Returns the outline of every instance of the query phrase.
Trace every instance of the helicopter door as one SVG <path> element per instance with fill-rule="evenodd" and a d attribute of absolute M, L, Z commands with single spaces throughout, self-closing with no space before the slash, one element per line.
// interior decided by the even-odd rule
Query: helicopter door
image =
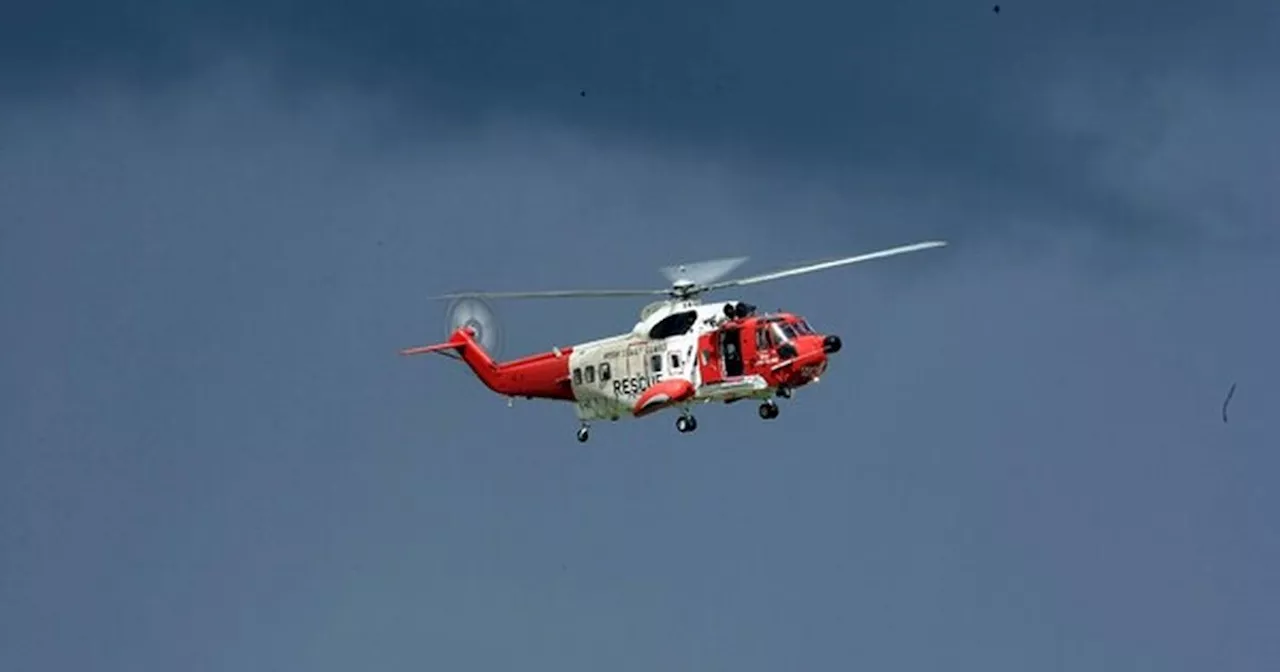
<path fill-rule="evenodd" d="M 743 376 L 744 368 L 739 329 L 731 328 L 719 331 L 720 348 L 724 365 L 724 372 L 727 377 Z"/>
<path fill-rule="evenodd" d="M 721 367 L 721 359 L 719 355 L 719 347 L 717 342 L 718 332 L 703 333 L 698 339 L 697 365 L 699 370 L 700 384 L 713 384 L 722 380 L 723 374 Z"/>

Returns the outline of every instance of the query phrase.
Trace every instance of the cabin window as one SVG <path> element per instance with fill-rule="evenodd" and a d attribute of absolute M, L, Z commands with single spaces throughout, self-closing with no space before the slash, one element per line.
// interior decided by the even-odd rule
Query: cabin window
<path fill-rule="evenodd" d="M 670 353 L 670 364 L 671 370 L 680 370 L 680 354 L 672 352 L 674 353 Z"/>
<path fill-rule="evenodd" d="M 698 318 L 697 310 L 671 314 L 661 320 L 652 327 L 649 333 L 650 339 L 659 339 L 686 334 L 692 329 Z"/>
<path fill-rule="evenodd" d="M 581 385 L 583 381 L 582 376 L 582 372 L 580 368 L 574 368 L 572 373 L 573 375 L 573 381 L 574 385 Z"/>
<path fill-rule="evenodd" d="M 594 365 L 589 365 L 585 367 L 585 381 L 587 384 L 591 384 L 595 382 L 595 369 Z"/>
<path fill-rule="evenodd" d="M 662 356 L 657 354 L 651 356 L 651 369 L 653 373 L 660 373 L 662 370 Z"/>
<path fill-rule="evenodd" d="M 601 364 L 599 370 L 600 382 L 608 382 L 611 378 L 611 368 L 610 363 L 606 362 Z"/>

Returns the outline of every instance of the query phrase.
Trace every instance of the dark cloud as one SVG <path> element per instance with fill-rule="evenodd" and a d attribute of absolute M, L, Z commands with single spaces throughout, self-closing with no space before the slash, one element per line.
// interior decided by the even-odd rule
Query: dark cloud
<path fill-rule="evenodd" d="M 173 80 L 228 55 L 265 62 L 277 71 L 280 91 L 312 91 L 340 84 L 471 125 L 495 115 L 545 119 L 573 127 L 618 132 L 670 147 L 697 147 L 740 162 L 763 161 L 842 185 L 876 172 L 914 180 L 921 191 L 949 190 L 951 199 L 966 193 L 973 209 L 970 228 L 983 228 L 981 200 L 1033 204 L 1038 210 L 1068 214 L 1081 226 L 1144 238 L 1205 233 L 1203 221 L 1097 181 L 1091 169 L 1130 134 L 1156 133 L 1179 113 L 1154 106 L 1149 89 L 1180 73 L 1233 74 L 1257 87 L 1274 79 L 1280 41 L 1274 3 L 1242 0 L 1216 4 L 1139 1 L 1011 4 L 995 15 L 986 3 L 924 1 L 862 5 L 829 2 L 775 3 L 687 3 L 505 2 L 227 3 L 210 7 L 139 2 L 108 10 L 94 3 L 37 4 L 16 11 L 0 30 L 7 70 L 0 83 L 11 91 L 34 86 L 58 91 L 91 74 L 149 87 Z M 1062 79 L 1085 88 L 1118 86 L 1120 98 L 1086 138 L 1054 125 L 1044 100 L 1057 94 Z M 1126 121 L 1128 109 L 1150 112 Z"/>

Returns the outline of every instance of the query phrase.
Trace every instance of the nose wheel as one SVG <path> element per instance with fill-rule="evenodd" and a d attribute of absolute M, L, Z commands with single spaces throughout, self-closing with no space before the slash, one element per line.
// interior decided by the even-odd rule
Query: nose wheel
<path fill-rule="evenodd" d="M 589 439 L 589 430 L 588 426 L 584 425 L 577 430 L 576 437 L 578 441 L 584 443 Z"/>
<path fill-rule="evenodd" d="M 762 419 L 769 420 L 778 417 L 779 409 L 777 405 L 771 401 L 766 401 L 759 406 L 759 414 Z"/>
<path fill-rule="evenodd" d="M 697 421 L 692 415 L 683 415 L 676 419 L 676 427 L 679 433 L 687 433 L 695 431 L 697 427 Z"/>

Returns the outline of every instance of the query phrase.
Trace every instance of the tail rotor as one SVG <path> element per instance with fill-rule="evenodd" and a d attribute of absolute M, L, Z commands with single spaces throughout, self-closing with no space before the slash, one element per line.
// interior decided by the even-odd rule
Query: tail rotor
<path fill-rule="evenodd" d="M 448 336 L 461 327 L 469 327 L 473 332 L 472 339 L 492 357 L 500 356 L 503 344 L 501 327 L 496 314 L 489 305 L 480 298 L 472 297 L 463 297 L 452 302 L 447 311 Z"/>

